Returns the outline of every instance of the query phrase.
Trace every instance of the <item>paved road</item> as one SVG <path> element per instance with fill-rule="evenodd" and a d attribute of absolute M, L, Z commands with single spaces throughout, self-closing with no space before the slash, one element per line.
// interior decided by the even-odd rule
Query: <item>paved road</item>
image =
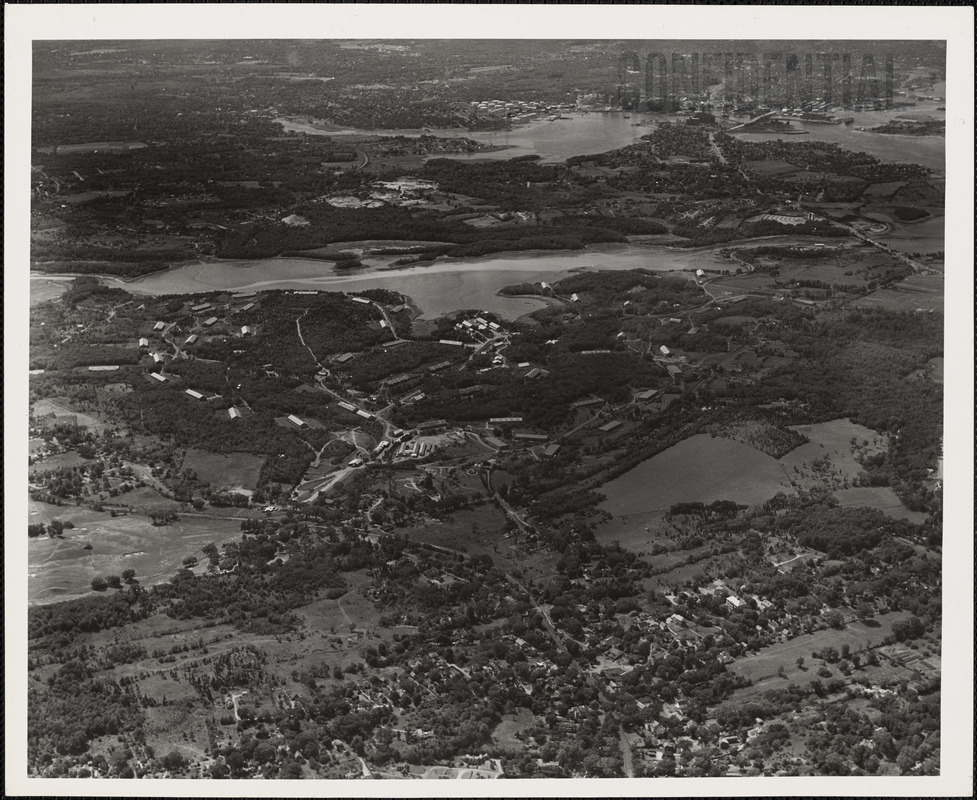
<path fill-rule="evenodd" d="M 622 755 L 624 773 L 627 778 L 634 778 L 633 761 L 631 747 L 623 728 L 619 730 L 620 744 Z"/>

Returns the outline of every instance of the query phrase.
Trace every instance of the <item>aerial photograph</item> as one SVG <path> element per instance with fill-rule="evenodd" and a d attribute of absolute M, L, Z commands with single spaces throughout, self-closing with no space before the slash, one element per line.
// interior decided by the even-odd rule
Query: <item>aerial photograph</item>
<path fill-rule="evenodd" d="M 940 776 L 943 636 L 944 320 L 947 50 L 945 40 L 485 39 L 462 39 L 122 39 L 33 41 L 30 78 L 29 319 L 20 345 L 29 352 L 28 493 L 27 538 L 25 738 L 29 778 L 366 780 Z"/>

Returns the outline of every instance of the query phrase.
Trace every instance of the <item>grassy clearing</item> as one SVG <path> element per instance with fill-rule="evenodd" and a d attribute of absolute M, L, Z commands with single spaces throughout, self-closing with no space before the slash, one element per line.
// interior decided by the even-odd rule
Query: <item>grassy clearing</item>
<path fill-rule="evenodd" d="M 831 646 L 840 651 L 846 643 L 853 653 L 881 644 L 884 639 L 892 633 L 892 625 L 910 616 L 909 612 L 892 612 L 880 616 L 868 623 L 858 621 L 850 623 L 840 630 L 830 629 L 800 636 L 786 642 L 775 644 L 763 649 L 757 654 L 737 661 L 730 666 L 730 670 L 751 680 L 755 686 L 769 682 L 765 689 L 776 688 L 778 682 L 783 682 L 784 678 L 778 676 L 778 671 L 782 668 L 789 681 L 808 682 L 817 678 L 816 669 L 812 669 L 813 663 L 821 664 L 812 657 L 812 653 Z M 802 670 L 797 667 L 797 658 L 805 658 L 807 670 Z M 835 665 L 829 665 L 830 670 L 840 676 Z"/>
<path fill-rule="evenodd" d="M 724 292 L 734 295 L 748 292 L 765 291 L 774 291 L 777 278 L 771 275 L 756 274 L 725 277 L 709 283 L 710 294 L 719 295 Z M 722 303 L 722 297 L 718 296 L 718 302 Z"/>
<path fill-rule="evenodd" d="M 744 167 L 748 170 L 762 177 L 767 177 L 775 175 L 781 175 L 799 172 L 801 168 L 786 161 L 775 159 L 766 159 L 764 160 L 744 162 Z"/>
<path fill-rule="evenodd" d="M 895 493 L 890 487 L 857 487 L 836 491 L 835 495 L 842 507 L 867 507 L 876 508 L 892 518 L 906 520 L 921 525 L 929 516 L 923 512 L 914 512 L 906 508 Z"/>
<path fill-rule="evenodd" d="M 39 418 L 51 415 L 75 415 L 77 426 L 101 433 L 107 426 L 103 422 L 92 416 L 76 411 L 65 403 L 49 399 L 42 399 L 34 403 L 31 409 L 32 417 Z"/>
<path fill-rule="evenodd" d="M 241 487 L 253 490 L 257 484 L 258 477 L 263 460 L 261 457 L 245 453 L 234 453 L 225 455 L 208 453 L 190 448 L 186 453 L 182 468 L 194 470 L 201 479 L 215 486 Z"/>
<path fill-rule="evenodd" d="M 525 745 L 519 740 L 514 736 L 533 724 L 535 717 L 529 709 L 520 708 L 513 714 L 506 714 L 492 733 L 492 738 L 500 747 L 510 747 L 518 751 Z"/>
<path fill-rule="evenodd" d="M 867 456 L 887 450 L 887 438 L 870 429 L 854 423 L 847 419 L 838 419 L 811 425 L 792 426 L 792 429 L 806 436 L 810 441 L 792 451 L 779 460 L 781 464 L 794 481 L 806 485 L 823 484 L 827 478 L 841 489 L 846 481 L 853 481 L 863 470 L 857 458 L 860 454 Z"/>
<path fill-rule="evenodd" d="M 795 271 L 782 270 L 782 277 L 789 280 L 806 281 L 819 281 L 829 284 L 836 284 L 862 286 L 868 283 L 865 270 L 853 270 L 842 264 L 821 263 L 800 268 Z"/>
<path fill-rule="evenodd" d="M 474 555 L 485 553 L 494 554 L 493 545 L 502 544 L 502 532 L 506 522 L 505 514 L 492 503 L 486 503 L 475 508 L 459 510 L 440 523 L 408 530 L 410 541 L 420 541 L 468 553 Z"/>
<path fill-rule="evenodd" d="M 790 485 L 777 460 L 739 442 L 703 434 L 697 434 L 651 458 L 598 489 L 608 497 L 601 507 L 616 517 L 632 517 L 667 511 L 674 503 L 695 501 L 707 503 L 723 499 L 751 505 L 765 501 L 781 491 L 791 492 Z"/>
<path fill-rule="evenodd" d="M 74 451 L 70 451 L 49 456 L 39 460 L 31 467 L 31 471 L 43 471 L 80 466 L 89 461 Z"/>
<path fill-rule="evenodd" d="M 613 519 L 601 525 L 596 534 L 599 541 L 604 544 L 611 544 L 615 543 L 640 555 L 648 555 L 654 545 L 673 546 L 674 542 L 671 538 L 676 532 L 664 522 L 662 512 L 652 512 L 648 514 Z M 668 553 L 656 556 L 655 564 L 666 563 L 660 559 L 676 556 L 675 564 L 684 563 L 684 555 Z"/>
<path fill-rule="evenodd" d="M 37 279 L 30 282 L 30 305 L 34 306 L 47 301 L 60 299 L 63 293 L 70 287 L 71 280 L 55 280 Z"/>
<path fill-rule="evenodd" d="M 183 558 L 188 555 L 200 556 L 202 547 L 212 542 L 220 544 L 240 538 L 240 521 L 202 517 L 183 517 L 171 525 L 155 527 L 148 518 L 133 515 L 115 517 L 88 509 L 49 506 L 31 501 L 30 518 L 32 522 L 49 521 L 55 518 L 73 521 L 75 528 L 66 530 L 60 540 L 43 537 L 29 540 L 28 549 L 28 595 L 30 603 L 46 603 L 89 594 L 91 579 L 97 575 L 120 575 L 125 569 L 133 568 L 140 583 L 151 584 L 167 580 L 181 567 Z M 90 543 L 92 550 L 84 549 Z"/>
<path fill-rule="evenodd" d="M 885 289 L 881 289 L 853 302 L 852 305 L 863 308 L 881 308 L 897 311 L 912 311 L 918 309 L 929 311 L 942 311 L 944 302 L 944 280 L 941 276 L 921 275 L 910 277 Z"/>

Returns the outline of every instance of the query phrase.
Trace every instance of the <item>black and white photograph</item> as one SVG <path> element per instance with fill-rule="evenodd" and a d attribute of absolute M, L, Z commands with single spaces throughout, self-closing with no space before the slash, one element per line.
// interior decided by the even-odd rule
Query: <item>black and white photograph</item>
<path fill-rule="evenodd" d="M 5 429 L 6 793 L 14 795 L 430 796 L 971 795 L 973 790 L 973 9 L 960 7 L 139 5 L 6 7 Z"/>

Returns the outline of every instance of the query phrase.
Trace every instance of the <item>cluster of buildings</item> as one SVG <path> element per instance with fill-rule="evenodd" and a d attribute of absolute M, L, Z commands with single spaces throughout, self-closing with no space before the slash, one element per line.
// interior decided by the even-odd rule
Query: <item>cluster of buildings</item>
<path fill-rule="evenodd" d="M 486 101 L 474 101 L 470 103 L 471 110 L 478 116 L 507 118 L 513 121 L 525 121 L 542 116 L 550 115 L 553 120 L 559 119 L 563 112 L 568 112 L 574 109 L 574 104 L 549 104 L 531 101 L 518 101 L 488 100 Z"/>

